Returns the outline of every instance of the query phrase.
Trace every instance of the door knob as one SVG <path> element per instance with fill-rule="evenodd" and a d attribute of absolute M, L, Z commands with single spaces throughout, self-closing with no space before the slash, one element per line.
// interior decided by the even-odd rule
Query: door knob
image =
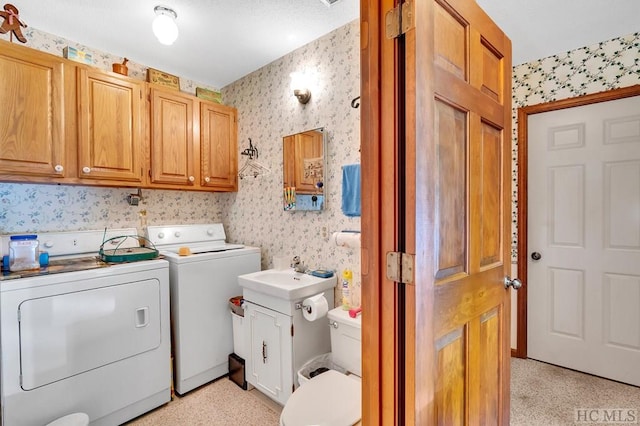
<path fill-rule="evenodd" d="M 504 285 L 505 289 L 509 288 L 510 286 L 515 290 L 517 290 L 522 287 L 522 282 L 517 278 L 512 279 L 508 276 L 506 276 L 504 280 Z"/>
<path fill-rule="evenodd" d="M 538 252 L 534 252 L 531 254 L 531 258 L 536 261 L 541 259 L 541 254 Z"/>

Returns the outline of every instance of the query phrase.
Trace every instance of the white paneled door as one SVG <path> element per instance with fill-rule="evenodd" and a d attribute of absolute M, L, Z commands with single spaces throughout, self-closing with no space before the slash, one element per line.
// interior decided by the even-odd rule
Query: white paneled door
<path fill-rule="evenodd" d="M 530 115 L 528 122 L 528 357 L 639 386 L 640 384 L 640 96 Z"/>

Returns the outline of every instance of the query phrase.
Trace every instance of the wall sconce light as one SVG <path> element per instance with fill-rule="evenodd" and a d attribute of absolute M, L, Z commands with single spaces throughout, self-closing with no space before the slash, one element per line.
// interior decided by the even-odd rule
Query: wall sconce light
<path fill-rule="evenodd" d="M 309 101 L 311 97 L 311 93 L 308 87 L 309 87 L 308 77 L 302 73 L 298 72 L 290 73 L 291 81 L 291 88 L 298 100 L 301 104 L 305 104 Z"/>
<path fill-rule="evenodd" d="M 156 16 L 153 21 L 152 25 L 152 29 L 159 42 L 165 45 L 172 45 L 178 37 L 178 28 L 175 21 L 177 15 L 174 10 L 164 6 L 156 6 L 154 9 Z"/>

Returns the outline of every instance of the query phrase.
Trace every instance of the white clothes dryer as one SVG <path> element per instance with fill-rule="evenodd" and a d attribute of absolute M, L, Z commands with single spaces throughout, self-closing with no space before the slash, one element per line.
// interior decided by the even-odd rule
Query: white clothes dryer
<path fill-rule="evenodd" d="M 39 269 L 15 272 L 3 271 L 0 277 L 0 343 L 2 355 L 2 424 L 14 426 L 44 425 L 75 412 L 87 414 L 92 426 L 121 424 L 169 401 L 171 396 L 169 309 L 169 266 L 168 261 L 157 259 L 115 264 L 106 263 L 97 258 L 99 246 L 112 237 L 137 234 L 135 228 L 38 234 L 41 249 L 49 252 L 49 265 Z M 135 249 L 139 245 L 137 238 L 129 238 L 131 245 L 118 238 L 109 242 L 114 247 Z M 8 253 L 8 235 L 0 238 L 0 254 Z"/>

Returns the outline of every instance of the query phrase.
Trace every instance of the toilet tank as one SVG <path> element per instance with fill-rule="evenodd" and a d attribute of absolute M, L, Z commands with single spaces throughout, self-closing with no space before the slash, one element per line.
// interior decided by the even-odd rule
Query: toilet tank
<path fill-rule="evenodd" d="M 347 310 L 338 307 L 328 312 L 328 316 L 330 325 L 331 349 L 333 362 L 344 368 L 351 373 L 361 377 L 361 364 L 362 360 L 361 339 L 361 316 L 359 315 L 355 318 L 350 317 Z"/>

